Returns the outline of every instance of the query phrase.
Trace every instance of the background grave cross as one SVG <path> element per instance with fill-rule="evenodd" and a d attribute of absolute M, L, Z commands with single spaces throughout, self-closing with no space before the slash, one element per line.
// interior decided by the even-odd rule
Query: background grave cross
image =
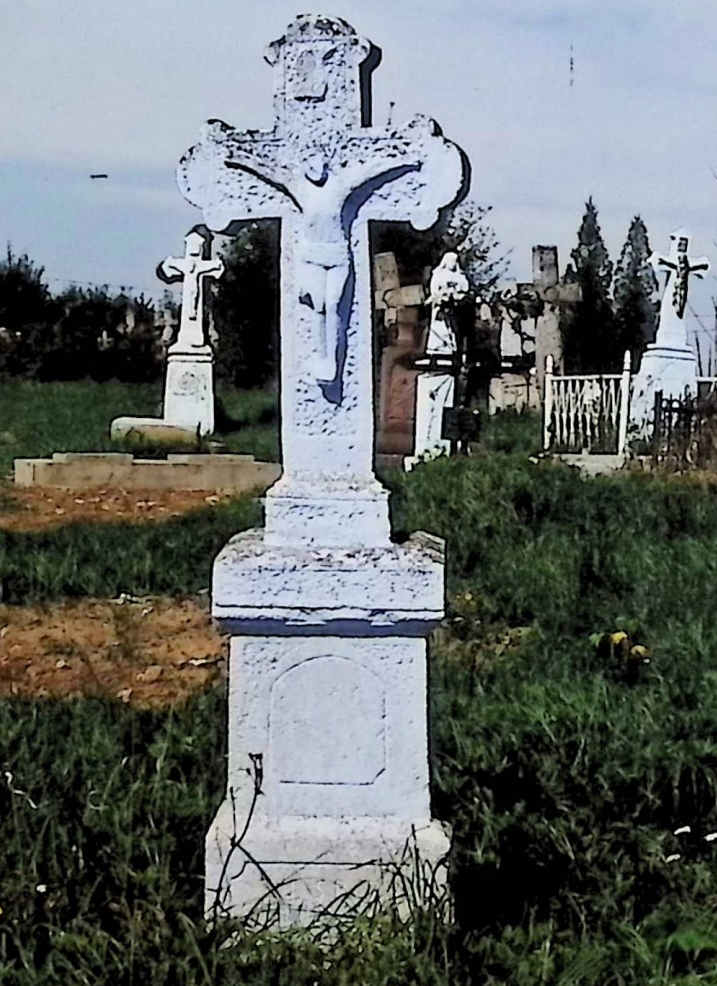
<path fill-rule="evenodd" d="M 650 258 L 650 262 L 656 271 L 666 271 L 667 279 L 660 314 L 660 327 L 671 309 L 679 320 L 683 319 L 688 294 L 689 278 L 691 274 L 701 277 L 710 267 L 710 262 L 706 257 L 694 258 L 689 257 L 690 233 L 682 228 L 671 234 L 671 247 L 668 257 L 655 251 Z"/>
<path fill-rule="evenodd" d="M 185 256 L 181 258 L 168 257 L 160 265 L 157 272 L 161 279 L 169 283 L 182 280 L 182 302 L 180 328 L 178 336 L 173 348 L 182 349 L 186 347 L 198 348 L 206 344 L 202 320 L 203 308 L 203 281 L 205 277 L 219 278 L 223 273 L 225 268 L 221 259 L 207 259 L 211 238 L 193 229 L 185 238 Z"/>

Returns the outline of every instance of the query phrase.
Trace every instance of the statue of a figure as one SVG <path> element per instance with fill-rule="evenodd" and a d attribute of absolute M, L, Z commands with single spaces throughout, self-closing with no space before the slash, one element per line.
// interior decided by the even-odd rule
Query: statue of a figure
<path fill-rule="evenodd" d="M 241 169 L 267 182 L 288 196 L 303 217 L 296 260 L 298 272 L 299 302 L 315 312 L 317 354 L 314 366 L 314 375 L 318 383 L 332 383 L 338 375 L 338 361 L 341 324 L 341 304 L 352 267 L 351 223 L 361 203 L 378 188 L 422 167 L 420 160 L 389 167 L 377 175 L 376 162 L 371 158 L 333 167 L 334 152 L 325 149 L 307 160 L 301 169 L 275 168 L 272 175 L 259 174 L 252 155 L 236 148 L 231 159 L 226 162 L 229 167 Z"/>
<path fill-rule="evenodd" d="M 449 250 L 443 257 L 432 273 L 429 284 L 429 295 L 425 303 L 431 306 L 431 318 L 426 350 L 426 355 L 455 354 L 459 347 L 459 343 L 455 316 L 457 307 L 470 297 L 470 286 L 467 278 L 461 267 L 457 253 Z"/>
<path fill-rule="evenodd" d="M 455 251 L 448 251 L 444 255 L 438 265 L 432 272 L 429 285 L 429 296 L 426 302 L 439 308 L 464 300 L 470 294 L 470 287 L 468 279 L 461 267 L 458 255 Z"/>

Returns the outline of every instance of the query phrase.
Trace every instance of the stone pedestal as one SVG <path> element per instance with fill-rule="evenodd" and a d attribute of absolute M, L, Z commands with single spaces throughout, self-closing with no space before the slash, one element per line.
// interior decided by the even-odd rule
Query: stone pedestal
<path fill-rule="evenodd" d="M 171 348 L 168 353 L 164 406 L 164 420 L 181 427 L 193 428 L 202 437 L 214 432 L 213 352 L 208 345 L 188 351 L 177 351 Z"/>
<path fill-rule="evenodd" d="M 164 410 L 162 418 L 126 416 L 112 420 L 111 428 L 111 438 L 125 437 L 132 432 L 150 439 L 159 434 L 158 429 L 176 431 L 177 438 L 195 439 L 212 434 L 214 430 L 213 354 L 210 346 L 194 347 L 190 350 L 178 349 L 175 344 L 168 352 L 164 392 Z"/>
<path fill-rule="evenodd" d="M 402 544 L 370 548 L 273 546 L 260 530 L 234 536 L 215 561 L 212 612 L 232 635 L 229 698 L 230 737 L 227 796 L 208 833 L 206 845 L 206 913 L 248 913 L 258 906 L 277 909 L 282 924 L 307 923 L 327 908 L 377 894 L 384 900 L 399 888 L 394 878 L 401 865 L 413 886 L 420 878 L 415 869 L 415 850 L 439 886 L 446 879 L 442 862 L 450 846 L 444 826 L 431 819 L 426 721 L 426 635 L 442 618 L 444 589 L 443 541 L 422 533 Z"/>
<path fill-rule="evenodd" d="M 453 374 L 421 373 L 418 378 L 416 390 L 416 418 L 414 455 L 406 458 L 404 465 L 407 471 L 424 458 L 450 453 L 450 441 L 442 437 L 443 409 L 453 407 L 455 383 Z"/>

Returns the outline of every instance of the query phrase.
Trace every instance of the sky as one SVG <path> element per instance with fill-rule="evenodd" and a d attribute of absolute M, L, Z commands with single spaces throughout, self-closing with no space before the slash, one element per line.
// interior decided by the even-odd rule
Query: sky
<path fill-rule="evenodd" d="M 68 281 L 130 287 L 160 297 L 164 287 L 155 276 L 156 265 L 169 254 L 181 253 L 185 232 L 203 217 L 178 192 L 174 175 L 180 156 L 196 141 L 203 121 L 218 117 L 240 129 L 272 127 L 272 71 L 262 58 L 266 44 L 280 37 L 298 12 L 341 16 L 384 52 L 373 78 L 374 124 L 399 123 L 420 112 L 431 116 L 467 154 L 472 164 L 471 198 L 492 209 L 489 217 L 503 251 L 509 254 L 509 277 L 529 281 L 532 244 L 557 244 L 562 269 L 575 242 L 586 199 L 592 195 L 611 257 L 616 260 L 634 214 L 645 219 L 653 249 L 667 251 L 670 231 L 685 225 L 692 233 L 692 254 L 711 258 L 714 271 L 690 290 L 691 323 L 713 326 L 711 298 L 717 290 L 717 0 L 322 0 L 319 7 L 299 5 L 299 0 L 0 0 L 0 240 L 44 267 L 51 287 L 59 291 Z M 108 173 L 107 180 L 91 180 L 91 173 Z"/>

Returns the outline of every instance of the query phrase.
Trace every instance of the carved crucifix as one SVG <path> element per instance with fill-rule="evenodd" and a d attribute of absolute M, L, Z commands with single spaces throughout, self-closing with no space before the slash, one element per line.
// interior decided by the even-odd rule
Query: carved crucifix
<path fill-rule="evenodd" d="M 687 301 L 690 274 L 700 277 L 711 267 L 707 257 L 693 258 L 689 256 L 690 233 L 682 228 L 670 234 L 671 245 L 668 257 L 656 252 L 651 255 L 650 262 L 656 272 L 664 271 L 667 275 L 664 293 L 661 302 L 659 322 L 655 344 L 659 346 L 687 345 L 686 332 L 683 319 Z"/>
<path fill-rule="evenodd" d="M 200 347 L 206 344 L 203 326 L 203 282 L 206 277 L 219 278 L 223 273 L 225 268 L 221 259 L 207 259 L 209 239 L 196 230 L 191 230 L 185 238 L 185 256 L 181 258 L 168 257 L 159 265 L 157 272 L 161 279 L 169 283 L 182 280 L 182 302 L 180 328 L 178 336 L 173 348 L 179 349 Z"/>
<path fill-rule="evenodd" d="M 468 164 L 458 148 L 444 138 L 434 121 L 418 116 L 402 127 L 375 128 L 368 125 L 369 69 L 377 51 L 342 20 L 302 14 L 269 49 L 266 60 L 275 68 L 275 127 L 270 131 L 238 131 L 220 121 L 208 121 L 198 143 L 180 162 L 178 185 L 187 199 L 202 209 L 209 228 L 225 231 L 235 221 L 278 218 L 281 222 L 281 285 L 282 427 L 284 476 L 311 483 L 318 477 L 373 482 L 372 327 L 368 227 L 370 219 L 409 221 L 417 228 L 429 228 L 444 209 L 466 192 Z"/>

